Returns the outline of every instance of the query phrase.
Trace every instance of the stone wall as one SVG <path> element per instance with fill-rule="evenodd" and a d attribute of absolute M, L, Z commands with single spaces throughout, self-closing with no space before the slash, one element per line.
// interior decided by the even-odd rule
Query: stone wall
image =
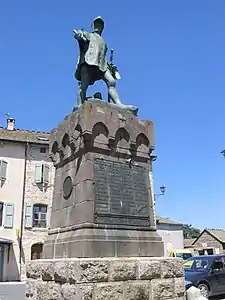
<path fill-rule="evenodd" d="M 43 244 L 46 239 L 48 234 L 48 230 L 50 226 L 50 221 L 52 205 L 52 198 L 53 194 L 54 184 L 55 169 L 49 157 L 49 151 L 48 146 L 43 146 L 36 145 L 32 146 L 29 146 L 26 173 L 25 201 L 25 205 L 24 210 L 26 210 L 26 204 L 30 205 L 41 204 L 47 205 L 47 224 L 46 228 L 33 228 L 35 227 L 26 228 L 25 212 L 24 217 L 23 247 L 24 254 L 23 257 L 23 263 L 27 263 L 31 258 L 31 249 L 32 245 L 39 243 Z M 49 182 L 47 186 L 40 185 L 35 182 L 35 166 L 43 163 L 49 165 Z M 46 152 L 42 154 L 40 150 L 44 147 L 46 148 Z M 22 274 L 22 280 L 26 277 Z"/>
<path fill-rule="evenodd" d="M 167 299 L 185 300 L 185 285 L 183 265 L 183 261 L 175 258 L 131 258 L 119 259 L 115 258 L 83 259 L 41 260 L 32 261 L 27 267 L 27 278 L 26 299 L 33 300 L 129 300 L 159 300 Z"/>

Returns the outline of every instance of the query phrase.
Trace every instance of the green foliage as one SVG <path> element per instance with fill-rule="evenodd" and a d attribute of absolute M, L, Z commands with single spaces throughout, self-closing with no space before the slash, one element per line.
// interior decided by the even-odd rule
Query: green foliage
<path fill-rule="evenodd" d="M 200 235 L 201 231 L 197 228 L 192 227 L 192 225 L 184 224 L 183 227 L 183 234 L 185 239 L 192 238 L 196 238 Z"/>

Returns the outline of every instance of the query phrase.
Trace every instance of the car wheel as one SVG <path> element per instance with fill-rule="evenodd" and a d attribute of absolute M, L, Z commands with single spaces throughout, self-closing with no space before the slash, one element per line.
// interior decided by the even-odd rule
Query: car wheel
<path fill-rule="evenodd" d="M 210 294 L 209 288 L 206 284 L 202 283 L 200 283 L 197 287 L 201 292 L 201 293 L 204 297 L 208 299 L 209 298 L 209 294 Z"/>

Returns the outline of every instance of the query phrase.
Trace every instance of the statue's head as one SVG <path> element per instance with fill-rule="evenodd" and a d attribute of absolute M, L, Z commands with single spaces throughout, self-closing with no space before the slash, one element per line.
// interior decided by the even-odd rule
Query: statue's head
<path fill-rule="evenodd" d="M 103 21 L 102 17 L 99 16 L 95 18 L 92 23 L 92 28 L 93 32 L 96 32 L 100 34 L 101 35 L 103 31 L 104 27 L 104 19 Z"/>

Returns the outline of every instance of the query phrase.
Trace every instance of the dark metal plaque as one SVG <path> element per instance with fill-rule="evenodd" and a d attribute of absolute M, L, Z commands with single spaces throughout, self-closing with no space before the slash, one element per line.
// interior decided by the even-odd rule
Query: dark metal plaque
<path fill-rule="evenodd" d="M 99 223 L 119 225 L 144 226 L 150 226 L 149 213 L 149 206 L 148 175 L 148 171 L 143 167 L 134 165 L 130 167 L 128 163 L 124 162 L 124 163 L 100 159 L 96 157 L 94 164 L 95 201 L 95 222 Z"/>

